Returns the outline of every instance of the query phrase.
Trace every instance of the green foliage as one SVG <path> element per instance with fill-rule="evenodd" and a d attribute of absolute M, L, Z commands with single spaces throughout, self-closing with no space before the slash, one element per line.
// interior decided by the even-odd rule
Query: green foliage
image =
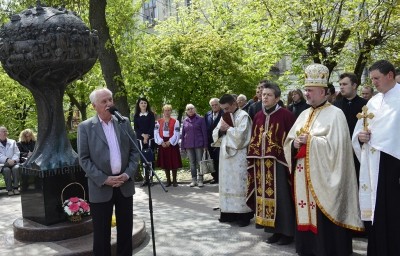
<path fill-rule="evenodd" d="M 270 69 L 284 58 L 289 59 L 290 70 L 280 75 L 277 81 L 282 85 L 287 85 L 297 80 L 301 83 L 304 66 L 312 62 L 322 62 L 335 72 L 362 70 L 372 60 L 385 58 L 400 66 L 398 36 L 400 25 L 400 10 L 398 1 L 358 0 L 315 0 L 309 1 L 283 0 L 203 0 L 193 1 L 190 8 L 183 7 L 171 10 L 172 16 L 164 21 L 157 21 L 157 26 L 149 30 L 141 21 L 140 8 L 144 1 L 107 0 L 106 17 L 112 39 L 122 70 L 122 80 L 126 87 L 129 105 L 133 108 L 138 96 L 145 96 L 149 99 L 154 109 L 159 113 L 163 104 L 170 103 L 181 116 L 186 104 L 191 103 L 195 105 L 199 113 L 203 114 L 209 109 L 208 102 L 211 97 L 219 97 L 224 93 L 243 93 L 250 99 L 254 94 L 255 85 L 262 78 L 276 79 L 270 74 Z M 15 82 L 0 69 L 0 91 L 2 95 L 0 118 L 0 124 L 6 125 L 11 132 L 10 137 L 16 137 L 21 129 L 29 127 L 35 129 L 37 125 L 35 105 L 29 91 Z M 98 62 L 93 69 L 80 80 L 75 81 L 67 87 L 64 106 L 66 115 L 71 102 L 81 113 L 82 119 L 93 114 L 88 98 L 90 91 L 105 84 Z M 0 0 L 0 20 L 7 23 L 11 14 L 19 12 L 30 5 L 35 6 L 37 0 L 8 1 Z M 64 0 L 67 9 L 76 11 L 88 25 L 89 10 L 89 0 Z M 53 6 L 59 5 L 60 1 L 50 0 L 41 2 Z"/>
<path fill-rule="evenodd" d="M 136 58 L 140 64 L 138 71 L 145 82 L 146 92 L 151 99 L 156 111 L 160 110 L 163 104 L 170 103 L 178 113 L 182 114 L 186 104 L 191 103 L 195 105 L 199 113 L 204 113 L 209 109 L 208 100 L 213 97 L 219 97 L 225 93 L 247 94 L 251 98 L 254 94 L 254 85 L 265 75 L 265 69 L 250 62 L 255 57 L 244 47 L 239 35 L 234 35 L 231 23 L 232 16 L 227 8 L 222 3 L 217 3 L 213 6 L 206 6 L 196 2 L 190 10 L 183 8 L 178 10 L 178 19 L 174 17 L 160 23 L 154 29 L 154 34 L 143 34 L 143 44 L 147 46 L 142 49 L 142 53 Z"/>
<path fill-rule="evenodd" d="M 267 13 L 267 17 L 277 29 L 276 34 L 282 42 L 280 50 L 286 52 L 293 61 L 292 66 L 294 73 L 302 73 L 303 66 L 311 62 L 324 63 L 332 72 L 338 65 L 346 70 L 355 72 L 360 76 L 366 64 L 371 61 L 371 55 L 377 46 L 385 44 L 386 40 L 394 33 L 398 34 L 399 22 L 398 16 L 399 4 L 397 0 L 388 1 L 368 0 L 356 0 L 352 1 L 344 0 L 327 1 L 323 0 L 303 1 L 294 0 L 282 1 L 260 0 L 253 3 L 258 6 L 257 11 L 262 15 Z"/>
<path fill-rule="evenodd" d="M 4 176 L 2 175 L 0 175 L 0 188 L 4 188 L 5 186 Z"/>
<path fill-rule="evenodd" d="M 9 132 L 9 137 L 18 140 L 19 133 L 25 128 L 29 128 L 36 130 L 37 126 L 36 115 L 36 110 L 34 101 L 32 96 L 28 90 L 15 81 L 8 77 L 8 76 L 1 67 L 0 72 L 0 79 L 1 83 L 0 90 L 0 95 L 2 95 L 2 101 L 0 101 L 0 125 L 6 126 Z"/>

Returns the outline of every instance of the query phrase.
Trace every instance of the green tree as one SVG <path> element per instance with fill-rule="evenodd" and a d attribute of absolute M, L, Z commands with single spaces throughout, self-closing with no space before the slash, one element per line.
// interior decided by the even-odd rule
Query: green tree
<path fill-rule="evenodd" d="M 20 132 L 27 127 L 35 129 L 37 128 L 36 114 L 36 110 L 34 101 L 32 96 L 28 90 L 20 85 L 15 81 L 9 78 L 7 74 L 1 69 L 0 74 L 0 78 L 1 84 L 0 89 L 0 93 L 2 99 L 0 102 L 0 125 L 6 126 L 9 131 L 11 139 L 17 139 Z"/>
<path fill-rule="evenodd" d="M 276 35 L 280 37 L 284 47 L 283 51 L 290 55 L 294 61 L 294 71 L 300 71 L 305 63 L 310 61 L 326 65 L 331 72 L 339 65 L 355 72 L 360 78 L 364 69 L 376 47 L 384 45 L 386 41 L 398 28 L 398 1 L 360 0 L 351 1 L 347 0 L 324 1 L 326 0 L 302 1 L 294 0 L 282 1 L 259 0 L 252 4 L 264 7 L 257 9 L 260 17 L 264 15 L 266 19 L 270 20 L 272 25 L 278 28 Z"/>
<path fill-rule="evenodd" d="M 127 94 L 117 53 L 116 52 L 115 47 L 106 18 L 106 12 L 107 0 L 89 0 L 89 18 L 92 29 L 98 30 L 99 40 L 99 59 L 101 66 L 103 75 L 106 82 L 107 86 L 114 94 L 115 105 L 118 107 L 120 112 L 130 117 L 130 110 L 127 99 Z"/>
<path fill-rule="evenodd" d="M 259 54 L 249 51 L 246 47 L 240 35 L 234 33 L 234 29 L 229 29 L 229 23 L 225 14 L 229 14 L 229 20 L 234 17 L 221 1 L 213 6 L 204 5 L 205 2 L 195 2 L 190 9 L 182 8 L 178 10 L 177 15 L 159 23 L 154 29 L 154 34 L 144 35 L 144 47 L 137 60 L 141 63 L 139 71 L 145 82 L 148 93 L 158 110 L 166 103 L 172 103 L 180 119 L 183 115 L 186 104 L 191 103 L 197 107 L 198 113 L 205 113 L 209 108 L 208 102 L 211 97 L 219 97 L 225 93 L 242 93 L 253 96 L 255 85 L 265 74 L 266 68 L 262 65 L 256 65 L 254 56 Z M 264 57 L 263 62 L 271 62 L 266 66 L 272 66 L 272 60 Z M 226 19 L 220 19 L 221 15 Z"/>

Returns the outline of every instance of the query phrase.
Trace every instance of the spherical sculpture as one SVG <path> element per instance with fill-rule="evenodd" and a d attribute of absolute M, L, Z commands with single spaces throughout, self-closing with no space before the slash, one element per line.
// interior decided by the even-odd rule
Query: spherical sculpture
<path fill-rule="evenodd" d="M 52 170 L 63 167 L 77 165 L 77 154 L 73 151 L 66 134 L 62 100 L 66 86 L 76 79 L 81 77 L 92 68 L 97 59 L 98 53 L 98 37 L 96 31 L 90 31 L 83 21 L 74 13 L 63 8 L 42 7 L 39 3 L 37 6 L 23 11 L 11 17 L 11 21 L 3 26 L 0 31 L 0 59 L 3 67 L 10 77 L 16 80 L 31 91 L 37 105 L 38 121 L 38 140 L 34 153 L 26 162 L 25 167 L 38 170 Z"/>

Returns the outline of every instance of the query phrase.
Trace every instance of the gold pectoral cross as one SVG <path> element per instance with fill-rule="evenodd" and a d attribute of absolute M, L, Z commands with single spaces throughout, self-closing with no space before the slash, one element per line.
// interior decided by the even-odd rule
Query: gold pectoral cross
<path fill-rule="evenodd" d="M 372 119 L 374 118 L 374 114 L 372 113 L 368 113 L 368 108 L 366 105 L 362 107 L 362 112 L 357 114 L 357 118 L 359 119 L 363 119 L 363 123 L 364 131 L 368 131 L 368 119 Z"/>

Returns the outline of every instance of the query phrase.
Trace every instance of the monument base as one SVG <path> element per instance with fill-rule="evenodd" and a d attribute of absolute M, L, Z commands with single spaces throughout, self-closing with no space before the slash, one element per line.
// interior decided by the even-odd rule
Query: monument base
<path fill-rule="evenodd" d="M 21 175 L 21 194 L 22 216 L 23 218 L 45 225 L 51 225 L 64 222 L 67 220 L 67 216 L 62 207 L 63 201 L 71 197 L 79 197 L 88 200 L 87 179 L 84 172 L 78 165 L 43 171 L 30 169 L 20 165 Z M 67 186 L 67 185 L 79 183 L 80 185 Z"/>
<path fill-rule="evenodd" d="M 20 241 L 31 242 L 46 242 L 63 240 L 83 236 L 89 234 L 93 232 L 93 228 L 92 221 L 91 217 L 85 217 L 79 222 L 73 222 L 67 221 L 53 225 L 49 226 L 44 225 L 27 219 L 21 218 L 16 219 L 13 224 L 14 234 L 14 238 Z"/>
<path fill-rule="evenodd" d="M 65 256 L 80 255 L 93 255 L 93 233 L 73 238 L 63 240 L 43 242 L 34 241 L 32 237 L 30 238 L 32 242 L 24 241 L 19 241 L 19 236 L 27 236 L 27 234 L 33 235 L 35 230 L 26 231 L 31 224 L 37 227 L 50 228 L 37 223 L 33 224 L 31 221 L 20 218 L 14 222 L 14 237 L 16 240 L 12 239 L 14 244 L 21 248 L 36 250 L 40 250 L 38 252 L 44 248 L 47 250 L 47 256 L 49 251 L 53 253 L 52 255 L 61 255 Z M 144 221 L 138 218 L 134 215 L 133 223 L 132 242 L 133 249 L 137 248 L 148 238 Z M 111 229 L 111 241 L 112 255 L 116 255 L 117 239 L 116 240 L 117 234 L 116 227 Z M 88 221 L 92 226 L 91 218 L 86 216 L 82 221 Z M 65 225 L 75 225 L 80 223 L 65 223 Z M 54 225 L 59 227 L 63 225 L 62 223 Z M 41 230 L 35 236 L 41 236 Z M 26 225 L 21 228 L 22 222 Z M 81 223 L 83 226 L 87 224 Z"/>

